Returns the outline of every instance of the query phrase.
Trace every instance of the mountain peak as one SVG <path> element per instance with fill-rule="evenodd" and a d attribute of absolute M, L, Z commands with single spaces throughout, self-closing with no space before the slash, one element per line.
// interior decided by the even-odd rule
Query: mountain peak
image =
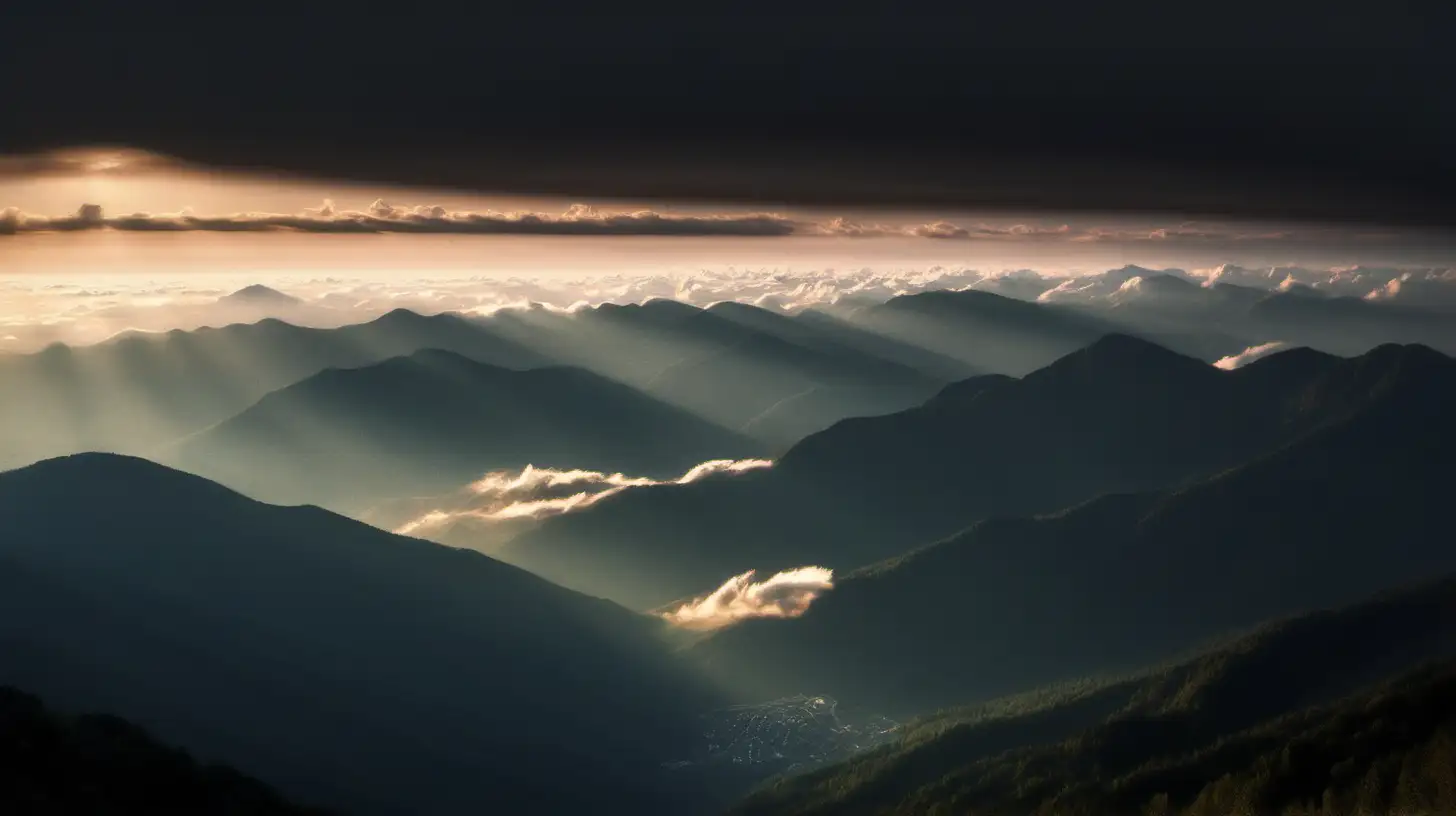
<path fill-rule="evenodd" d="M 298 298 L 261 284 L 252 284 L 220 298 L 219 303 L 241 303 L 287 305 L 295 305 L 303 302 Z"/>
<path fill-rule="evenodd" d="M 498 367 L 485 364 L 454 351 L 436 348 L 425 348 L 406 355 L 406 359 L 425 364 L 479 367 L 493 369 Z"/>
<path fill-rule="evenodd" d="M 1357 358 L 1357 361 L 1380 366 L 1405 369 L 1410 372 L 1420 372 L 1442 370 L 1449 370 L 1456 365 L 1456 360 L 1428 346 L 1417 343 L 1408 344 L 1386 343 L 1374 348 Z"/>
<path fill-rule="evenodd" d="M 1144 381 L 1174 377 L 1209 379 L 1217 375 L 1218 371 L 1202 361 L 1177 353 L 1146 339 L 1122 333 L 1105 334 L 1089 345 L 1059 359 L 1048 366 L 1026 376 L 1026 381 L 1048 381 L 1069 376 L 1103 378 L 1122 381 Z"/>
<path fill-rule="evenodd" d="M 1301 378 L 1305 375 L 1328 370 L 1343 362 L 1343 358 L 1305 346 L 1298 346 L 1279 350 L 1253 360 L 1232 370 L 1241 378 L 1269 377 L 1274 378 Z"/>
<path fill-rule="evenodd" d="M 105 452 L 84 452 L 44 460 L 16 469 L 0 473 L 0 483 L 10 489 L 9 496 L 26 495 L 25 503 L 52 503 L 58 506 L 71 505 L 80 497 L 103 497 L 114 506 L 127 505 L 129 495 L 144 496 L 149 500 L 165 495 L 169 501 L 186 501 L 207 495 L 241 496 L 221 484 L 141 457 Z"/>
<path fill-rule="evenodd" d="M 1124 333 L 1110 333 L 1102 336 L 1080 351 L 1072 354 L 1082 354 L 1094 360 L 1113 362 L 1144 363 L 1157 362 L 1180 365 L 1191 364 L 1204 365 L 1198 361 L 1168 349 L 1150 340 Z"/>
<path fill-rule="evenodd" d="M 397 327 L 409 327 L 437 325 L 453 317 L 458 318 L 454 313 L 443 313 L 431 315 L 422 314 L 405 307 L 397 307 L 372 321 L 372 325 L 377 325 Z"/>

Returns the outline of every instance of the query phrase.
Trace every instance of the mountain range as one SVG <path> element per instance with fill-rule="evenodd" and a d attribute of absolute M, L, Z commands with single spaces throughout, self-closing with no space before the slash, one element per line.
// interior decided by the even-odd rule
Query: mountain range
<path fill-rule="evenodd" d="M 1234 371 L 1224 371 L 1136 338 L 1111 334 L 1020 379 L 988 374 L 952 384 L 922 406 L 890 415 L 846 420 L 793 446 L 772 468 L 733 480 L 631 492 L 540 524 L 499 549 L 500 557 L 562 583 L 639 608 L 651 608 L 714 587 L 745 569 L 778 570 L 816 563 L 845 573 L 949 535 L 985 518 L 1050 512 L 1100 495 L 1186 485 L 1269 451 L 1386 398 L 1383 379 L 1403 375 L 1413 359 L 1439 373 L 1450 359 L 1421 347 L 1385 347 L 1348 360 L 1303 349 L 1276 354 Z"/>
<path fill-rule="evenodd" d="M 706 460 L 750 458 L 763 452 L 760 444 L 621 384 L 582 369 L 554 366 L 518 371 L 476 362 L 451 352 L 428 350 L 354 369 L 329 369 L 272 393 L 238 415 L 190 437 L 161 456 L 164 460 L 267 500 L 361 507 L 387 497 L 435 493 L 466 483 L 489 471 L 538 467 L 581 468 L 656 477 L 675 476 Z"/>
<path fill-rule="evenodd" d="M 1344 297 L 1288 281 L 1276 291 L 1128 267 L 1005 296 L 975 286 L 788 312 L 731 302 L 700 308 L 672 301 L 427 316 L 399 309 L 363 325 L 310 330 L 276 320 L 0 357 L 1 466 L 0 524 L 0 683 L 40 696 L 0 691 L 0 778 L 0 793 L 86 809 L 301 813 L 314 804 L 348 813 L 607 812 L 708 816 L 776 769 L 787 771 L 734 806 L 735 814 L 1184 813 L 1436 812 L 1455 803 L 1456 577 L 1446 500 L 1456 449 L 1456 367 L 1446 323 L 1408 305 Z M 819 578 L 807 596 L 771 576 L 803 566 Z M 288 307 L 273 289 L 248 288 L 237 301 Z M 432 511 L 453 521 L 434 528 L 402 523 Z M 426 537 L 395 535 L 333 511 Z M 704 618 L 667 615 L 690 601 Z M 551 512 L 494 513 L 542 502 Z"/>
<path fill-rule="evenodd" d="M 151 456 L 154 449 L 237 415 L 268 394 L 330 368 L 357 368 L 427 349 L 448 350 L 482 363 L 515 369 L 562 365 L 585 367 L 779 450 L 843 418 L 891 412 L 920 404 L 943 384 L 986 372 L 1023 376 L 1108 333 L 1131 333 L 1208 362 L 1258 344 L 1278 341 L 1350 356 L 1385 342 L 1423 343 L 1449 353 L 1456 351 L 1456 334 L 1443 314 L 1398 304 L 1265 290 L 1224 283 L 1201 287 L 1178 275 L 1130 267 L 1090 277 L 1120 283 L 1106 299 L 1033 303 L 977 289 L 920 292 L 865 305 L 853 301 L 791 313 L 730 302 L 701 309 L 664 298 L 630 305 L 605 304 L 568 313 L 539 307 L 503 310 L 490 316 L 420 315 L 400 308 L 369 322 L 332 328 L 304 328 L 271 317 L 255 323 L 161 333 L 128 332 L 92 347 L 54 345 L 34 354 L 0 355 L 0 420 L 28 431 L 0 448 L 0 466 L 16 466 L 51 456 L 94 449 Z M 228 297 L 241 304 L 295 310 L 289 296 L 264 287 L 248 287 Z"/>
<path fill-rule="evenodd" d="M 1154 661 L 1201 639 L 1297 610 L 1342 604 L 1386 587 L 1456 570 L 1456 557 L 1439 531 L 1450 528 L 1441 499 L 1445 470 L 1456 455 L 1456 435 L 1442 418 L 1456 406 L 1456 361 L 1419 346 L 1390 346 L 1336 365 L 1285 407 L 1315 404 L 1328 419 L 1304 435 L 1199 481 L 1159 491 L 1107 494 L 1062 511 L 1037 517 L 993 516 L 944 541 L 851 573 L 799 618 L 788 621 L 750 620 L 705 639 L 692 650 L 706 666 L 761 695 L 803 686 L 893 713 L 894 704 L 919 710 Z M 906 623 L 914 621 L 915 638 L 905 636 Z"/>

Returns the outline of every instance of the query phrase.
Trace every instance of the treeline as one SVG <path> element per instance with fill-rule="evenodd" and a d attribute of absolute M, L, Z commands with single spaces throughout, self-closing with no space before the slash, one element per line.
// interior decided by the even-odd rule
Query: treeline
<path fill-rule="evenodd" d="M 1145 816 L 1263 816 L 1310 816 L 1456 814 L 1456 662 L 1450 662 L 1341 703 L 1288 716 L 1266 726 L 1225 739 L 1180 759 L 1154 759 L 1108 785 L 1087 781 L 1045 798 L 1032 810 L 975 809 L 970 812 L 1061 814 L 1141 813 Z"/>
<path fill-rule="evenodd" d="M 944 713 L 910 725 L 902 741 L 828 768 L 772 781 L 737 806 L 737 816 L 947 816 L 974 814 L 1114 814 L 1215 816 L 1230 814 L 1363 814 L 1456 812 L 1456 583 L 1449 579 L 1380 596 L 1355 606 L 1300 616 L 1225 641 L 1194 658 L 1118 679 L 1072 683 Z"/>
<path fill-rule="evenodd" d="M 183 751 L 160 744 L 144 730 L 120 718 L 106 715 L 65 716 L 48 710 L 39 699 L 8 687 L 0 687 L 0 812 L 8 816 L 100 814 L 107 816 L 155 816 L 159 814 L 227 814 L 231 816 L 319 816 L 325 812 L 292 805 L 263 783 L 225 766 L 200 764 Z"/>
<path fill-rule="evenodd" d="M 1193 736 L 1185 714 L 1118 719 L 1058 744 L 1010 751 L 956 770 L 894 803 L 862 794 L 824 799 L 803 808 L 745 807 L 742 812 L 788 814 L 828 813 L 885 816 L 1350 816 L 1456 814 L 1456 661 L 1330 706 L 1313 709 L 1202 746 L 1179 744 L 1181 735 Z M 848 792 L 864 781 L 840 776 L 835 782 Z"/>

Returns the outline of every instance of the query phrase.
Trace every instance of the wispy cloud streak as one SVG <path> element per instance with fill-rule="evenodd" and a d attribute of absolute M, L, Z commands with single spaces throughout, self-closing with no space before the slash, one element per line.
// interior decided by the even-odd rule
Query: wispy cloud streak
<path fill-rule="evenodd" d="M 1288 344 L 1282 341 L 1276 341 L 1252 346 L 1237 354 L 1224 357 L 1212 364 L 1217 368 L 1225 370 L 1234 370 L 1243 366 L 1287 348 Z"/>
<path fill-rule="evenodd" d="M 677 626 L 693 629 L 717 629 L 749 618 L 791 618 L 801 616 L 818 597 L 834 587 L 832 569 L 816 566 L 808 566 L 780 572 L 762 581 L 753 581 L 757 571 L 750 570 L 731 578 L 712 592 L 689 601 L 662 615 L 665 620 Z"/>
<path fill-rule="evenodd" d="M 684 485 L 722 474 L 734 474 L 771 467 L 771 460 L 752 459 L 748 460 L 711 460 L 695 466 L 677 478 L 665 480 L 588 470 L 563 470 L 528 466 L 519 472 L 501 471 L 487 474 L 456 495 L 440 500 L 440 506 L 418 515 L 394 529 L 396 533 L 427 537 L 433 532 L 462 520 L 503 523 L 520 520 L 538 520 L 579 510 L 630 489 L 668 485 Z"/>

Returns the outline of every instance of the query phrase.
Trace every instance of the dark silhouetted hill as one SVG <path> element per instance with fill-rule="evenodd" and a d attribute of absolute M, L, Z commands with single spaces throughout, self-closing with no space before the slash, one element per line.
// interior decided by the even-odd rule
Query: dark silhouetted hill
<path fill-rule="evenodd" d="M 841 699 L 891 710 L 918 710 L 1159 660 L 1204 638 L 1298 610 L 1343 604 L 1390 586 L 1456 570 L 1456 555 L 1447 544 L 1453 525 L 1442 498 L 1449 464 L 1456 455 L 1456 432 L 1444 418 L 1456 405 L 1456 362 L 1421 346 L 1387 346 L 1340 364 L 1294 395 L 1289 409 L 1317 405 L 1329 421 L 1291 442 L 1201 482 L 1165 491 L 1108 495 L 1048 516 L 1015 518 L 998 514 L 941 543 L 851 574 L 795 621 L 748 621 L 694 646 L 703 663 L 759 696 L 791 688 L 813 688 Z"/>
<path fill-rule="evenodd" d="M 1248 460 L 1367 405 L 1379 392 L 1359 390 L 1398 363 L 1381 355 L 1331 362 L 1324 355 L 1275 355 L 1230 373 L 1126 335 L 1111 335 L 1021 379 L 985 376 L 950 386 L 920 407 L 886 416 L 845 420 L 800 442 L 774 468 L 725 483 L 688 485 L 617 496 L 578 513 L 549 520 L 501 550 L 502 557 L 563 583 L 644 609 L 705 590 L 750 567 L 767 572 L 815 563 L 846 572 L 956 532 L 981 518 L 1049 512 L 1106 493 L 1149 490 L 1184 484 Z"/>
<path fill-rule="evenodd" d="M 552 367 L 518 371 L 482 364 L 449 352 L 430 350 L 356 369 L 330 369 L 267 396 L 244 412 L 181 443 L 169 461 L 257 496 L 278 501 L 354 506 L 387 496 L 432 494 L 460 486 L 491 470 L 536 467 L 580 468 L 660 477 L 675 476 L 708 459 L 751 457 L 761 452 L 759 445 L 631 388 L 578 368 Z"/>
<path fill-rule="evenodd" d="M 0 810 L 8 814 L 116 814 L 120 816 L 150 816 L 161 813 L 224 814 L 253 815 L 320 814 L 324 812 L 291 804 L 265 785 L 226 766 L 200 764 L 183 751 L 158 743 L 144 730 L 118 717 L 95 714 L 68 716 L 48 710 L 39 699 L 11 688 L 0 687 Z"/>
<path fill-rule="evenodd" d="M 1455 803 L 1451 693 L 1456 690 L 1456 582 L 1448 580 L 1390 592 L 1351 606 L 1298 616 L 1262 627 L 1183 661 L 1118 679 L 1086 680 L 944 712 L 910 725 L 901 741 L 831 767 L 769 783 L 733 811 L 740 814 L 927 814 L 949 805 L 981 812 L 1141 813 L 1165 795 L 1169 808 L 1156 812 L 1229 813 L 1278 813 L 1312 803 L 1317 813 L 1329 789 L 1338 813 L 1359 813 L 1360 784 L 1371 767 L 1379 767 L 1381 808 L 1363 812 L 1433 812 Z"/>
<path fill-rule="evenodd" d="M 86 453 L 0 474 L 0 682 L 32 690 L 62 709 L 111 711 L 210 761 L 227 762 L 300 799 L 356 813 L 491 812 L 576 813 L 609 801 L 629 812 L 678 811 L 664 796 L 658 763 L 693 747 L 695 716 L 721 699 L 661 647 L 659 622 L 566 590 L 485 556 L 386 533 L 313 507 L 266 506 L 198 477 L 129 457 Z"/>

